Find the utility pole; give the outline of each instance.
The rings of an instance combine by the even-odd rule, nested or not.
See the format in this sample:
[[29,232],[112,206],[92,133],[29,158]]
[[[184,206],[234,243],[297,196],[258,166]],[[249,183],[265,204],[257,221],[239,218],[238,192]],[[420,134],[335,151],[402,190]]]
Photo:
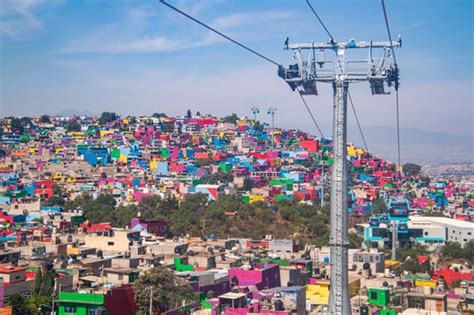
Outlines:
[[153,288],[152,286],[148,287],[150,288],[150,292],[149,305],[149,314],[152,315],[153,315]]
[[[372,94],[390,94],[384,91],[385,84],[389,87],[398,84],[398,68],[392,63],[392,48],[401,46],[401,40],[389,42],[357,41],[339,42],[331,41],[324,43],[305,43],[289,44],[288,38],[285,43],[285,48],[294,52],[296,64],[290,65],[288,69],[280,66],[277,74],[285,80],[293,91],[297,90],[302,95],[318,95],[316,82],[333,84],[333,161],[331,179],[330,244],[331,268],[329,314],[351,314],[351,309],[348,286],[348,248],[349,244],[347,200],[348,188],[348,172],[346,160],[347,152],[347,99],[349,84],[364,81],[369,81]],[[346,52],[350,49],[360,49],[363,48],[369,49],[368,59],[346,61]],[[327,60],[325,54],[326,49],[336,53],[336,60]],[[373,51],[376,47],[383,49],[381,58],[373,59]],[[309,50],[308,58],[303,58],[302,53]]]

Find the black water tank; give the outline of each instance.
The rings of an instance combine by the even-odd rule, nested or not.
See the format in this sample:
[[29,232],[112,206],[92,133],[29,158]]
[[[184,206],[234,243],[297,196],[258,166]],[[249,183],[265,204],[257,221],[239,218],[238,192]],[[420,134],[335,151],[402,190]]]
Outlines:
[[364,304],[365,305],[361,305],[360,308],[360,314],[363,315],[369,315],[369,308],[368,306]]
[[282,300],[278,299],[276,299],[274,305],[275,311],[284,311],[284,305]]
[[363,269],[365,270],[369,270],[370,268],[370,263],[367,262],[363,264]]

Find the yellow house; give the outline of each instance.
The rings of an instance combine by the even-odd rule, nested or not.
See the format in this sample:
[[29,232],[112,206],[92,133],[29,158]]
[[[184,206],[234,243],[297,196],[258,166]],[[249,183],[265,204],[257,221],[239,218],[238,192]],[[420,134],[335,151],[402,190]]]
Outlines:
[[350,144],[347,148],[347,155],[352,157],[354,156],[358,156],[363,154],[365,152],[361,149],[359,149],[351,145]]
[[128,158],[127,155],[121,154],[120,155],[119,161],[123,163],[127,163],[128,162]]
[[436,286],[436,281],[432,280],[415,280],[415,286],[418,287],[428,287],[435,288]]
[[76,132],[72,131],[74,132],[69,132],[69,135],[71,135],[72,139],[76,141],[83,141],[85,137],[84,134],[84,132],[78,131]]
[[[318,280],[318,282],[314,284],[310,284],[306,285],[306,297],[307,301],[314,305],[328,305],[330,292],[330,282],[326,280]],[[349,293],[350,299],[358,294],[359,294],[361,283],[359,277],[349,277]]]
[[100,137],[105,137],[105,136],[114,134],[116,131],[115,129],[112,129],[108,130],[100,130]]
[[64,148],[60,147],[62,148],[55,148],[55,155],[57,155],[61,153],[64,153]]
[[60,173],[55,173],[52,179],[55,181],[64,181],[64,178],[62,174]]
[[318,281],[318,283],[314,284],[310,284],[306,285],[306,299],[313,305],[327,305],[329,301],[329,296],[330,292],[329,285],[330,287],[329,281]]
[[261,202],[265,201],[265,197],[262,195],[250,194],[249,197],[249,203],[253,203],[263,201]]
[[30,148],[29,151],[30,155],[34,155],[38,154],[39,150],[38,148],[34,147],[35,148]]
[[400,262],[396,260],[385,260],[384,264],[385,268],[388,268],[393,271],[394,270],[396,269],[400,266]]

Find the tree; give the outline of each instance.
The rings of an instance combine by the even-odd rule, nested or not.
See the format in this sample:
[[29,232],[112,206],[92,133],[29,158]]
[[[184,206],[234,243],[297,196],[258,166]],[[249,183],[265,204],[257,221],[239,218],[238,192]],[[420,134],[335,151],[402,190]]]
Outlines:
[[6,303],[12,306],[13,312],[14,315],[25,315],[30,314],[30,313],[26,307],[25,302],[26,302],[26,298],[19,293],[16,293],[8,297],[8,302]]
[[152,114],[152,117],[158,118],[162,118],[169,117],[164,113],[158,113],[156,112]]
[[405,261],[408,257],[415,258],[419,255],[424,255],[428,254],[428,247],[419,243],[415,243],[414,245],[407,244],[404,246],[397,249],[397,256],[398,260],[403,261]]
[[54,184],[51,188],[54,195],[56,195],[56,196],[61,194],[62,192],[61,186],[57,184]]
[[405,176],[413,177],[419,175],[421,171],[422,167],[419,165],[412,163],[407,163],[403,165],[403,172]]
[[120,118],[115,112],[103,112],[99,118],[98,120],[101,125],[106,124],[106,123],[114,121]]
[[81,126],[76,120],[72,120],[70,121],[69,121],[66,127],[67,131],[70,132],[76,132],[81,131]]
[[28,311],[24,314],[43,314],[38,311],[42,306],[43,305],[50,305],[51,303],[51,298],[50,296],[42,295],[30,295],[32,296],[27,297],[25,301],[25,311]]
[[364,240],[362,236],[361,238],[357,233],[349,233],[349,248],[351,248],[360,249],[362,244]]
[[10,123],[10,127],[12,130],[13,131],[20,131],[18,132],[22,133],[24,128],[23,127],[21,120],[18,118],[11,118]]
[[41,269],[38,269],[36,273],[35,279],[35,283],[33,291],[33,294],[40,294],[41,284],[43,280]]
[[232,113],[232,115],[226,116],[222,118],[222,120],[225,124],[226,123],[236,124],[239,119],[239,118],[236,113]]
[[44,116],[43,114],[40,118],[40,121],[43,123],[51,123],[51,120],[49,115],[44,114]]
[[472,239],[466,243],[465,244],[463,248],[464,258],[470,262],[472,265],[474,262],[474,240]]
[[174,275],[174,273],[168,269],[160,266],[147,271],[136,280],[133,287],[135,298],[139,311],[146,313],[149,311],[150,296],[152,296],[152,301],[153,309],[163,312],[179,307],[184,300],[186,304],[197,300],[198,296],[189,285]]
[[464,254],[463,249],[459,243],[457,242],[446,242],[446,244],[441,248],[440,252],[441,258],[445,259],[460,258],[464,258]]
[[186,114],[186,118],[192,118],[192,114],[190,109],[188,109]]
[[60,206],[60,207],[64,206],[65,202],[66,202],[64,198],[59,196],[53,196],[49,198],[48,198],[45,203],[46,206]]
[[382,198],[377,198],[373,200],[372,201],[372,214],[382,214],[387,213],[388,209],[385,200]]

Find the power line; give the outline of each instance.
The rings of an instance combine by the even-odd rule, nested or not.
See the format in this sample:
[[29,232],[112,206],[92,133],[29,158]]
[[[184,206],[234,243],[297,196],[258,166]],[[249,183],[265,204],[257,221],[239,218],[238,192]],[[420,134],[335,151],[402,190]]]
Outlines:
[[348,93],[348,97],[351,104],[352,109],[358,126],[359,131],[361,135],[364,145],[365,149],[368,153],[368,150],[369,152],[366,140],[364,136],[364,134],[360,124],[356,110],[351,96],[349,90]]
[[331,39],[332,44],[334,42],[335,42],[334,38],[329,31],[323,22],[320,18],[318,14],[317,14],[315,10],[309,1],[310,0],[306,0],[306,2],[315,16],[316,17]]
[[396,117],[397,139],[397,148],[398,166],[401,167],[401,159],[400,130],[399,107],[399,99],[398,86],[399,88],[398,79],[398,67],[396,59],[395,51],[392,45],[391,46],[392,40],[391,33],[387,14],[384,0],[381,0],[385,23],[389,39],[393,57],[394,59],[394,64],[397,77],[397,81],[395,82],[396,100]]
[[391,33],[389,25],[388,18],[387,14],[384,0],[381,0],[381,2],[383,10],[386,27],[390,43],[390,47],[391,47],[392,53],[394,60],[395,67],[397,67],[397,63],[394,49],[392,45],[391,46],[392,41]]
[[311,111],[304,98],[301,94],[302,93],[298,93],[307,110],[311,117],[313,122],[321,136],[321,138],[325,138],[324,135]]
[[277,66],[281,66],[281,64],[263,55],[243,44],[242,44],[228,36],[219,31],[204,23],[188,14],[177,8],[168,3],[164,0],[160,0],[160,2],[177,12],[186,17],[206,28],[211,31],[230,41],[244,49],[271,63]]
[[[368,151],[368,148],[366,140],[362,130],[354,104],[351,96],[348,90],[348,95],[354,115],[358,126],[359,131],[361,135],[364,145],[366,151]],[[333,43],[335,42],[333,35],[330,33],[328,29],[311,4],[309,0],[306,0],[306,2],[315,16],[322,26],[330,38]],[[338,59],[338,64],[341,69],[343,68]],[[393,51],[393,46],[392,49]]]

